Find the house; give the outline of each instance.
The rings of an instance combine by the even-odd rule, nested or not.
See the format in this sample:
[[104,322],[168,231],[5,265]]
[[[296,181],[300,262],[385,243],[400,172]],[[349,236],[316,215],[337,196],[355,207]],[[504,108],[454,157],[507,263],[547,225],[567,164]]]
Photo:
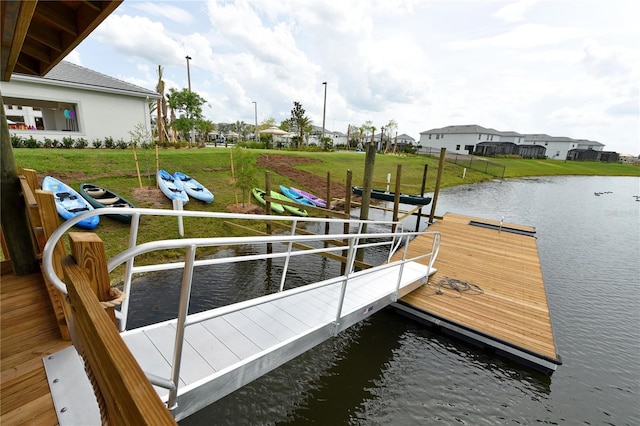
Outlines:
[[420,152],[432,152],[444,147],[449,153],[487,155],[519,155],[525,158],[549,158],[563,160],[568,159],[569,151],[574,149],[581,150],[603,151],[604,144],[594,141],[552,136],[544,134],[523,134],[511,131],[501,131],[476,125],[457,125],[433,129],[420,133]]
[[42,77],[22,74],[13,74],[9,82],[3,82],[2,95],[7,117],[14,124],[9,124],[11,133],[26,138],[32,137],[42,142],[45,138],[61,140],[65,137],[84,138],[90,143],[96,139],[103,140],[107,137],[129,141],[131,137],[129,133],[141,125],[151,131],[150,111],[149,104],[160,97],[156,92],[122,81],[69,62],[62,61]]
[[585,140],[579,140],[567,137],[557,137],[544,134],[525,134],[525,144],[537,145],[541,145],[545,146],[548,158],[563,160],[568,159],[568,154],[570,150],[575,149],[591,150],[602,151],[604,144],[598,142]]
[[470,154],[474,153],[476,149],[476,145],[482,142],[510,142],[516,144],[524,143],[524,135],[511,131],[502,132],[494,129],[487,128],[477,125],[456,125],[446,127],[428,130],[420,133],[419,145],[421,145],[421,152],[425,152],[437,150],[444,147],[449,153]]

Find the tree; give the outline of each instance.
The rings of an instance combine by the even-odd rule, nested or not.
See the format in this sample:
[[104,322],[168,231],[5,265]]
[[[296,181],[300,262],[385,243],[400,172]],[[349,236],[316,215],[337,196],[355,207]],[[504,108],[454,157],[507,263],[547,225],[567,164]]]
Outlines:
[[191,131],[197,124],[197,122],[203,119],[202,108],[207,101],[195,92],[191,91],[188,89],[182,89],[181,91],[171,88],[167,97],[169,100],[169,104],[172,105],[172,111],[177,111],[181,114],[178,119],[173,119],[172,124],[179,120],[176,127],[183,131]]
[[298,141],[298,150],[303,139],[305,130],[312,124],[312,120],[309,117],[305,116],[305,111],[300,103],[294,100],[294,107],[291,111],[291,123],[296,127],[299,138]]
[[205,141],[208,134],[212,132],[216,129],[216,126],[212,121],[208,120],[202,119],[197,122],[196,127],[200,135],[200,140],[203,145]]
[[256,182],[256,169],[252,166],[252,162],[246,150],[239,148],[233,148],[233,156],[235,164],[235,180],[234,185],[242,191],[242,206],[245,207],[245,202]]
[[165,88],[165,84],[163,80],[162,81],[163,70],[162,66],[158,65],[158,82],[156,86],[156,92],[160,94],[160,98],[156,102],[155,109],[157,113],[157,129],[158,139],[160,143],[164,142],[164,137],[166,130],[166,106],[167,102],[164,94]]
[[[396,120],[392,119],[384,126],[386,131],[386,142],[384,152],[385,154],[389,151],[391,143],[391,139],[392,137],[397,131],[398,126]],[[394,151],[395,153],[395,149],[394,147]]]

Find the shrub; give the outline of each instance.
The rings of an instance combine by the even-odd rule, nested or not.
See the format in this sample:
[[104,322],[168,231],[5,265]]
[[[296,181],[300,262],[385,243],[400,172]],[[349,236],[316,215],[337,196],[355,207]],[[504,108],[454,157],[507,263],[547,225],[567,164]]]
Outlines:
[[126,149],[128,147],[128,143],[123,140],[124,139],[120,139],[116,142],[116,146],[121,149]]
[[101,148],[103,141],[99,139],[95,138],[92,143],[94,148],[99,149],[97,148]]
[[105,148],[110,149],[112,149],[116,146],[112,137],[105,137],[104,142],[104,144]]
[[78,138],[74,143],[74,148],[79,149],[83,149],[87,147],[88,146],[88,142],[86,139],[82,138]]
[[331,137],[326,137],[326,136],[322,138],[321,139],[321,144],[323,147],[324,151],[333,151],[333,141]]
[[62,141],[62,147],[68,149],[72,148],[74,144],[74,139],[71,137],[64,137]]
[[54,141],[53,140],[49,138],[46,138],[45,137],[43,146],[46,148],[52,148],[53,146]]
[[23,143],[25,147],[30,148],[38,148],[42,146],[41,142],[40,142],[33,137],[34,136],[28,136],[30,137],[23,142]]
[[23,143],[23,139],[22,137],[15,134],[12,134],[11,137],[11,143],[13,148],[19,148],[24,146]]

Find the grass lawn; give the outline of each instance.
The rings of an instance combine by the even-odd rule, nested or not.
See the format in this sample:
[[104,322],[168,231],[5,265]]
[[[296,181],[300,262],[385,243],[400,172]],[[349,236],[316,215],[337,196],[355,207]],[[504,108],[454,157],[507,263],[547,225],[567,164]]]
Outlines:
[[[300,152],[221,148],[184,149],[159,149],[157,164],[171,173],[178,170],[191,176],[210,189],[215,195],[214,203],[206,204],[193,200],[185,206],[185,210],[225,211],[228,205],[243,201],[243,193],[235,186],[232,176],[231,157],[234,156],[234,171],[236,175],[243,173],[253,186],[264,187],[264,169],[255,165],[259,154],[282,154],[312,158],[318,161],[297,166],[325,180],[329,171],[334,182],[345,183],[348,169],[353,173],[352,185],[363,185],[365,154],[352,152]],[[142,207],[171,209],[171,203],[165,196],[153,200],[136,198],[136,190],[141,187],[155,189],[156,153],[154,149],[137,149],[137,164],[132,150],[82,149],[32,149],[22,148],[13,150],[17,166],[36,170],[41,178],[45,175],[53,175],[76,189],[82,181],[95,183],[108,188]],[[505,166],[505,178],[550,175],[597,175],[640,176],[640,167],[624,164],[611,164],[591,162],[568,162],[551,160],[490,159],[490,161]],[[402,166],[401,174],[402,192],[415,193],[420,190],[425,163],[428,167],[427,191],[434,191],[438,165],[438,158],[419,156],[376,155],[373,187],[384,188],[387,183],[387,174],[391,175],[390,189],[394,190],[398,165]],[[96,232],[105,242],[108,258],[127,247],[129,226],[103,217]],[[139,242],[179,237],[175,219],[151,217],[142,220],[139,238]],[[496,179],[479,171],[468,169],[463,180],[463,167],[445,161],[441,184],[441,188]],[[185,237],[241,234],[222,221],[210,220],[195,220],[185,218]],[[295,183],[271,169],[272,186]],[[153,255],[142,258],[142,262],[151,262],[155,260]],[[250,202],[250,193],[244,193],[244,202]],[[140,169],[140,181],[136,168]]]

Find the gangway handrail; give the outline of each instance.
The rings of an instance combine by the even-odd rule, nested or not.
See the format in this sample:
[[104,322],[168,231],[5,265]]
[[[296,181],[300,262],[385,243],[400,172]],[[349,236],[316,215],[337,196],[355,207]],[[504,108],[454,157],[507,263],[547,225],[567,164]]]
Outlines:
[[[109,273],[125,263],[125,293],[129,293],[132,274],[171,269],[183,269],[171,377],[163,378],[147,373],[149,380],[156,385],[169,389],[168,408],[175,409],[185,331],[188,326],[249,307],[342,282],[334,324],[337,333],[348,282],[354,276],[360,276],[399,266],[398,278],[392,298],[397,301],[404,266],[407,262],[419,260],[428,257],[427,278],[439,251],[440,233],[426,231],[402,232],[402,224],[396,222],[396,231],[361,233],[363,223],[390,225],[395,224],[388,221],[365,221],[354,219],[308,218],[264,215],[248,215],[244,214],[135,208],[126,210],[132,217],[129,247],[106,262]],[[285,266],[279,292],[198,313],[189,315],[188,311],[194,268],[200,266],[254,260],[260,258],[285,258]],[[140,218],[144,215],[171,216],[180,218],[184,216],[267,221],[292,221],[292,233],[238,237],[207,237],[170,239],[137,244],[137,236]],[[348,244],[346,265],[342,275],[316,283],[303,286],[283,292],[289,259],[296,256],[344,251],[346,246],[328,246],[328,240],[347,240]],[[46,275],[60,291],[66,292],[66,285],[56,276],[52,263],[52,252],[58,240],[76,223],[90,216],[123,213],[121,208],[104,208],[81,214],[63,223],[49,238],[43,252],[43,268]],[[232,246],[251,244],[269,244],[284,243],[288,246],[286,251],[256,255],[232,256],[196,260],[197,248]],[[294,235],[298,222],[345,223],[358,225],[358,233],[304,235]],[[389,257],[386,263],[362,271],[354,272],[356,253],[359,249],[389,245]],[[183,262],[167,262],[142,266],[134,266],[134,259],[142,254],[169,249],[187,249]],[[407,258],[407,252],[410,239],[425,233],[433,234],[433,242],[430,252]],[[314,242],[325,242],[324,247],[292,250],[294,244]],[[119,318],[121,332],[126,329],[128,303],[122,306]],[[404,249],[401,260],[391,261],[391,257],[404,241]]]
[[[129,245],[130,248],[136,246],[140,217],[144,215],[151,216],[193,217],[208,218],[277,221],[316,222],[341,224],[348,223],[358,224],[364,222],[370,224],[397,225],[401,227],[402,223],[379,220],[340,219],[330,218],[301,217],[263,215],[251,215],[236,213],[210,212],[198,211],[137,208],[126,209],[116,208],[101,208],[87,211],[66,220],[54,231],[47,241],[43,250],[43,268],[44,272],[58,290],[66,294],[66,286],[62,280],[57,277],[53,265],[53,251],[58,241],[76,224],[90,217],[116,214],[132,216]],[[108,264],[109,273],[119,265],[114,266],[111,260]]]

